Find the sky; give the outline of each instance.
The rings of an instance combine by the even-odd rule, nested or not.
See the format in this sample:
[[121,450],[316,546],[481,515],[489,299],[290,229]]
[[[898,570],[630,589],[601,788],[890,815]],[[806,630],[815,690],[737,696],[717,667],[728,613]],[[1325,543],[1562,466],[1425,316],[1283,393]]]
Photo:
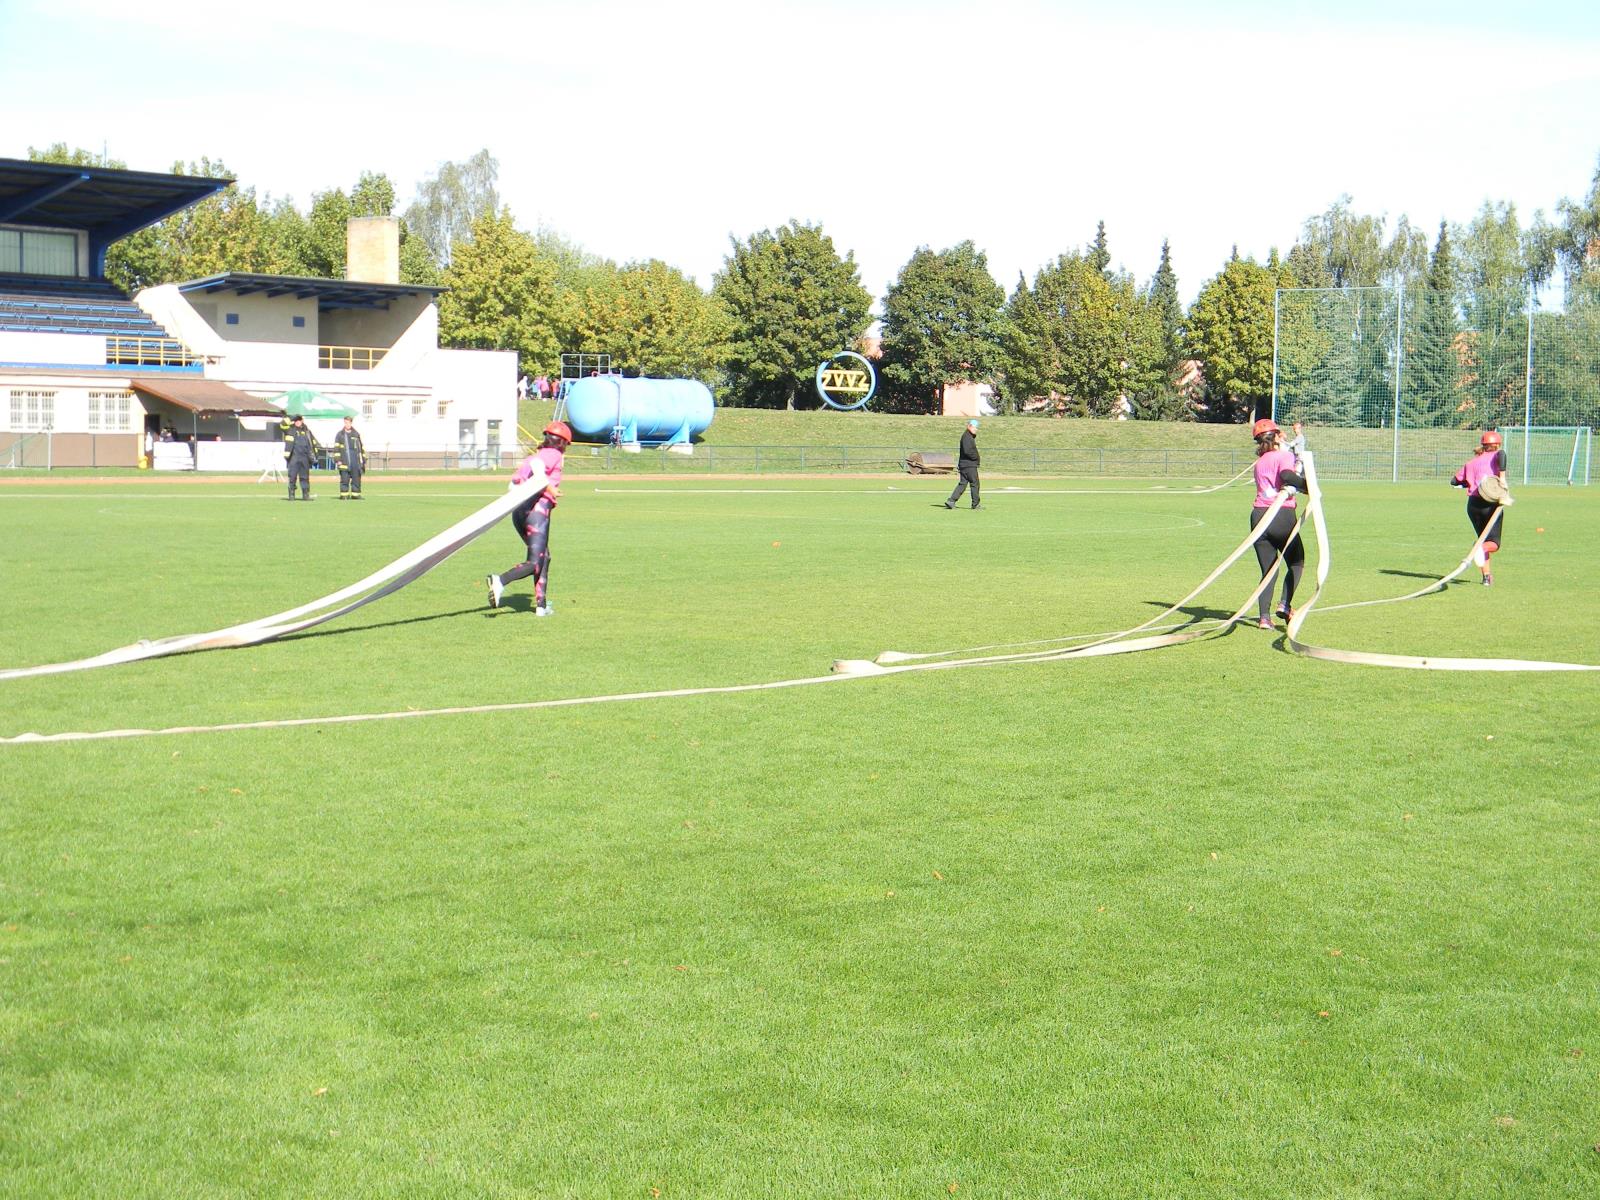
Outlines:
[[1303,223],[1348,193],[1357,212],[1408,218],[1433,234],[1441,219],[1465,224],[1489,201],[1514,203],[1522,220],[1588,193],[1600,158],[1600,24],[1578,3],[1387,0],[1152,2],[725,0],[559,0],[284,0],[267,8],[199,0],[0,0],[0,157],[64,141],[154,172],[207,155],[255,190],[308,208],[313,191],[354,185],[363,169],[388,173],[404,205],[440,164],[487,148],[498,159],[500,196],[523,229],[547,229],[617,263],[659,257],[709,287],[735,239],[794,220],[819,223],[879,297],[920,245],[939,250],[972,239],[1003,288],[1090,241],[1104,219],[1113,262],[1147,282],[1167,239],[1185,302],[1237,251],[1260,259],[1291,247]]

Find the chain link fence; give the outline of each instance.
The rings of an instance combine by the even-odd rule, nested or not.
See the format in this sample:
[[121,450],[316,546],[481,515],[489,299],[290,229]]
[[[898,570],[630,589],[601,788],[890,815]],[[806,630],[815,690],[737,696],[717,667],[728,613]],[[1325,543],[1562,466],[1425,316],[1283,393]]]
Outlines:
[[1335,477],[1406,479],[1433,476],[1471,456],[1480,431],[1497,428],[1505,434],[1510,477],[1526,482],[1588,482],[1590,429],[1600,422],[1600,298],[1581,298],[1563,308],[1542,307],[1535,292],[1498,292],[1464,297],[1428,288],[1370,287],[1338,289],[1280,289],[1274,315],[1273,414],[1280,424],[1304,420],[1324,474]]

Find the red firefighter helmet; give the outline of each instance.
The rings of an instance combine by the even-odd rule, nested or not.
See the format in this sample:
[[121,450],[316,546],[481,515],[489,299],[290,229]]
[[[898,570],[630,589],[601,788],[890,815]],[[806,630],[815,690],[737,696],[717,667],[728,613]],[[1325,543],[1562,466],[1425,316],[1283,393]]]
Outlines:
[[1496,431],[1491,430],[1483,433],[1480,440],[1480,445],[1484,447],[1493,447],[1497,448],[1501,447],[1503,443],[1501,434]]
[[545,425],[542,431],[543,435],[557,436],[569,444],[574,440],[572,430],[566,422],[553,420]]
[[1281,432],[1280,427],[1270,418],[1261,418],[1255,422],[1252,428],[1252,438],[1260,438],[1263,434]]

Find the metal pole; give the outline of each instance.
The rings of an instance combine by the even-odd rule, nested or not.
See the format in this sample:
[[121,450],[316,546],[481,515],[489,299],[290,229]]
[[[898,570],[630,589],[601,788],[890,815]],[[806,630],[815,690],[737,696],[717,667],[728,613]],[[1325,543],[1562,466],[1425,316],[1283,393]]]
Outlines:
[[1531,414],[1533,363],[1533,323],[1534,307],[1537,302],[1535,290],[1530,282],[1527,318],[1527,346],[1525,370],[1525,408],[1523,462],[1523,476],[1522,481],[1525,485],[1529,482],[1532,423]]
[[1399,478],[1401,382],[1404,350],[1403,339],[1404,294],[1403,285],[1396,283],[1397,309],[1395,386],[1394,393],[1392,472],[1392,481],[1397,483]]
[[1274,325],[1270,416],[1275,422],[1277,415],[1278,375],[1279,350],[1280,308],[1282,289],[1275,289],[1274,300]]

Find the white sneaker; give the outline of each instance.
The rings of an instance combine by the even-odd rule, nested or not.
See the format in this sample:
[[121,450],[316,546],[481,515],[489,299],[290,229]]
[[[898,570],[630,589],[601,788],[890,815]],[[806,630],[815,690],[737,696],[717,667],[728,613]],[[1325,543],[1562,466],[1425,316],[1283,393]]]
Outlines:
[[538,605],[535,609],[535,615],[539,617],[547,617],[553,615],[553,609],[548,603]]
[[503,584],[498,575],[491,574],[485,577],[488,590],[488,602],[491,608],[499,608],[503,590]]

